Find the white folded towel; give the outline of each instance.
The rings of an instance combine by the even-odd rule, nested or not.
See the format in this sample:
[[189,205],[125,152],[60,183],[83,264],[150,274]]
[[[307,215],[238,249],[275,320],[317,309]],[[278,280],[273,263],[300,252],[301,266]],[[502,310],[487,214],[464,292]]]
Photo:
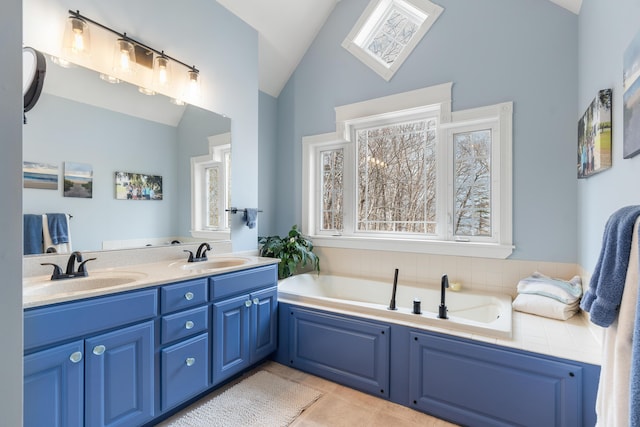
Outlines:
[[569,304],[562,303],[556,299],[545,296],[534,294],[519,294],[512,303],[514,310],[537,315],[560,320],[566,320],[570,318],[579,311],[579,300]]
[[569,281],[562,280],[549,277],[537,272],[530,276],[519,281],[517,288],[519,294],[533,294],[552,298],[562,303],[571,304],[579,300],[582,294],[582,285],[580,276],[575,276]]

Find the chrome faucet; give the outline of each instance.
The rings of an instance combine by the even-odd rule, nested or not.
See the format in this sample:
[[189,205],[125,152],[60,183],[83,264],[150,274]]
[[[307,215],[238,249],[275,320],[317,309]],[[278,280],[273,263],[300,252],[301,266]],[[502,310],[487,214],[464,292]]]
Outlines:
[[[41,263],[41,265],[49,265],[53,266],[53,272],[50,280],[57,280],[88,276],[88,272],[85,266],[87,262],[97,259],[95,258],[91,258],[84,260],[80,251],[74,251],[70,256],[67,262],[66,270],[63,274],[61,267],[56,264],[52,263]],[[78,262],[79,264],[77,271],[75,271],[75,263]]]
[[441,302],[439,306],[439,313],[438,317],[442,319],[448,319],[447,312],[447,308],[445,304],[445,289],[449,287],[448,277],[446,274],[442,276],[441,283]]

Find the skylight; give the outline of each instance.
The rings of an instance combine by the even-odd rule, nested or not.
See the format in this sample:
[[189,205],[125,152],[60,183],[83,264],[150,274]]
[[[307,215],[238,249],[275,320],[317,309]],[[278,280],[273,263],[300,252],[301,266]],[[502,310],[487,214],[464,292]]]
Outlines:
[[443,8],[427,0],[372,0],[363,13],[350,33],[344,41],[342,46],[388,81],[402,64],[442,12]]

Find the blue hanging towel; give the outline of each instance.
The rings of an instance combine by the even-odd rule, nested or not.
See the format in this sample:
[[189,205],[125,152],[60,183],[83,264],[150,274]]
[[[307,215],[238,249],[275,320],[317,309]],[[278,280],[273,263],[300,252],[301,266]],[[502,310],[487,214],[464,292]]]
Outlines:
[[23,227],[24,243],[23,254],[26,255],[43,253],[43,222],[42,215],[28,214],[23,214]]
[[254,208],[249,208],[245,209],[244,217],[244,221],[246,221],[246,226],[251,229],[253,229],[256,225],[256,224],[258,209]]
[[623,293],[629,259],[634,224],[640,213],[640,206],[626,206],[613,213],[606,223],[601,251],[590,281],[590,287],[584,295],[580,305],[582,309],[590,313],[591,322],[602,327],[609,327],[617,317]]
[[62,213],[47,213],[48,227],[51,240],[54,245],[69,243],[68,232],[68,222],[67,215]]

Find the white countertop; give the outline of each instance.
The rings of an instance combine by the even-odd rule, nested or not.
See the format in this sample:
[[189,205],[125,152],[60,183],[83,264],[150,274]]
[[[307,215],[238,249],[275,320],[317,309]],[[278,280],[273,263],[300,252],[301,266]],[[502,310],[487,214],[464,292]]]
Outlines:
[[[51,275],[43,275],[27,277],[23,279],[23,308],[30,308],[57,303],[65,302],[144,288],[235,271],[243,270],[278,263],[279,259],[254,256],[226,254],[218,256],[210,256],[209,260],[241,259],[245,260],[245,264],[211,269],[198,269],[199,264],[192,262],[189,269],[182,268],[185,263],[185,258],[131,265],[117,268],[107,268],[92,270],[91,263],[87,264],[88,278],[77,278],[57,280],[50,280]],[[111,277],[130,277],[134,279],[122,284],[91,289],[82,289],[82,283],[88,283],[92,280]],[[62,291],[56,286],[63,287],[68,285],[70,280],[79,285],[77,290],[69,291]],[[37,292],[32,292],[36,287],[42,290]]]

